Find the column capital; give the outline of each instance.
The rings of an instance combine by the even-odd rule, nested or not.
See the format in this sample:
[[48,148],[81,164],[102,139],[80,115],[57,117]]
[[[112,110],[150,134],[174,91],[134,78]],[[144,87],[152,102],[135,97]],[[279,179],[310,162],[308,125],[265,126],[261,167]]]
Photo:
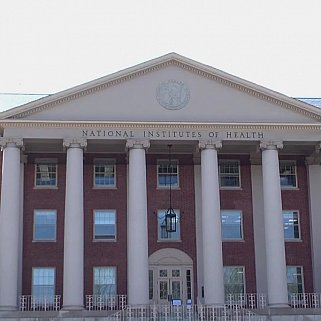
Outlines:
[[260,144],[260,148],[262,151],[265,150],[274,150],[283,149],[283,142],[281,141],[261,141]]
[[306,165],[321,165],[321,144],[320,142],[315,145],[315,149],[313,153],[310,155],[306,157],[305,162]]
[[82,138],[65,138],[63,141],[63,147],[66,148],[81,148],[85,149],[87,146],[87,140]]
[[12,147],[23,148],[23,140],[22,138],[6,137],[1,137],[0,140],[0,146],[2,150],[7,147]]
[[150,146],[150,141],[148,140],[139,140],[129,139],[131,140],[127,140],[126,145],[126,149],[148,149]]
[[222,148],[222,141],[216,140],[200,140],[199,143],[199,149],[203,150],[206,149],[217,149],[215,150]]

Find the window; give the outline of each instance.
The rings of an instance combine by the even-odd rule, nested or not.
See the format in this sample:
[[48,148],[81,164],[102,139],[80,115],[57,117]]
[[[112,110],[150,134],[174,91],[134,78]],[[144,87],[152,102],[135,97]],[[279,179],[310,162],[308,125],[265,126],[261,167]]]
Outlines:
[[294,161],[280,161],[280,181],[281,187],[288,188],[293,188],[297,187],[296,169],[296,165]]
[[115,187],[116,185],[116,164],[115,160],[111,159],[100,159],[95,161],[94,168],[94,186],[97,187]]
[[149,300],[153,300],[154,295],[153,291],[154,289],[153,274],[153,270],[149,270]]
[[222,228],[222,239],[225,240],[241,240],[243,239],[242,226],[242,216],[241,211],[231,210],[223,210],[222,212],[221,210]]
[[219,165],[219,174],[220,186],[223,187],[240,187],[240,162],[237,160],[220,160]]
[[300,266],[287,266],[287,278],[288,294],[290,297],[292,293],[293,294],[304,293],[303,274],[303,268]]
[[244,267],[240,266],[228,266],[224,267],[224,280],[225,296],[236,294],[244,294],[245,292],[244,271]]
[[116,295],[116,268],[114,267],[94,267],[93,271],[94,275],[93,290],[93,294],[96,295]]
[[159,187],[169,187],[171,181],[171,186],[175,188],[179,187],[179,178],[178,165],[178,161],[176,160],[171,160],[171,165],[168,160],[159,160],[157,164],[158,186]]
[[115,210],[94,210],[94,239],[97,240],[115,240],[116,238],[116,214]]
[[52,241],[56,240],[56,221],[57,219],[56,210],[35,210],[34,213],[34,230],[33,239],[36,241]]
[[174,212],[176,213],[176,232],[166,232],[165,217],[166,211],[168,210],[158,210],[157,216],[158,220],[158,240],[162,240],[175,241],[180,240],[180,215],[179,210],[175,209],[174,208]]
[[300,240],[300,231],[299,216],[299,212],[297,211],[284,211],[282,212],[283,216],[284,234],[285,241],[286,240]]
[[42,160],[36,162],[35,169],[36,170],[35,185],[37,187],[56,187],[57,185],[57,163],[53,161],[49,160]]
[[32,294],[35,298],[35,302],[39,304],[45,303],[54,303],[55,289],[55,268],[49,267],[38,267],[32,269]]

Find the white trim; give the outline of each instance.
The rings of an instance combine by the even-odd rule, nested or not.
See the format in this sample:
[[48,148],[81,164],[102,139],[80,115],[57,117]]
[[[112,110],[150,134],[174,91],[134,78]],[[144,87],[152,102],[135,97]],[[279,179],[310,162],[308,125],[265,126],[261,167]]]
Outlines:
[[[93,213],[93,242],[116,242],[117,240],[117,214],[116,209],[94,209],[92,215]],[[114,238],[95,238],[96,234],[95,229],[95,214],[98,212],[110,212],[114,214],[115,222],[115,231]]]
[[[33,214],[33,242],[57,242],[57,209],[34,209]],[[46,212],[54,212],[55,216],[55,231],[54,239],[40,239],[40,240],[35,238],[35,234],[36,228],[35,220],[36,212],[41,212],[39,211]]]
[[241,237],[239,238],[224,238],[223,235],[223,222],[221,222],[222,226],[222,241],[225,242],[237,242],[244,241],[244,236],[243,221],[244,223],[243,216],[243,212],[242,210],[232,209],[221,209],[221,219],[222,221],[222,216],[224,213],[225,212],[233,212],[238,213],[240,214],[240,218],[241,222],[240,221]]
[[[117,187],[117,163],[115,158],[95,158],[93,164],[93,188],[96,189],[116,189]],[[97,185],[96,182],[96,165],[99,165],[97,164],[106,165],[113,165],[114,171],[113,170],[114,176],[114,184],[106,185]]]

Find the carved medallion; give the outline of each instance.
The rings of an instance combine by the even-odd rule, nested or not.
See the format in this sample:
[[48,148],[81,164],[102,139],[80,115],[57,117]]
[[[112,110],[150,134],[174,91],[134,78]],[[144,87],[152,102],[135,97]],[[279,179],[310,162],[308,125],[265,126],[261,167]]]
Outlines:
[[190,90],[183,82],[174,80],[168,80],[168,81],[160,83],[156,90],[156,98],[159,104],[163,107],[169,110],[176,110],[180,109],[184,107],[188,104],[190,97]]

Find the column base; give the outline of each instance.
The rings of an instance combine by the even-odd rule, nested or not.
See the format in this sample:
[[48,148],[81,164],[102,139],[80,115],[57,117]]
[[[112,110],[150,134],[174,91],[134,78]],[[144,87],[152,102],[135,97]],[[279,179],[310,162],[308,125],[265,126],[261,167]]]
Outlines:
[[268,307],[271,308],[288,308],[291,306],[287,303],[272,303],[274,304],[269,304]]
[[62,307],[61,311],[81,311],[85,309],[83,305],[66,305]]
[[2,305],[4,306],[0,306],[0,311],[18,311],[18,307],[16,306],[8,306]]

